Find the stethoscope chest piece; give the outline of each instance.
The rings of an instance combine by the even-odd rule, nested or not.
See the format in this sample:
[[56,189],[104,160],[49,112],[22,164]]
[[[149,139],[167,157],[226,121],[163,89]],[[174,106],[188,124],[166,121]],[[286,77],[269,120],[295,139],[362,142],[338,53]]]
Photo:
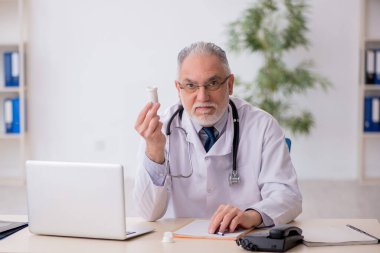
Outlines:
[[240,182],[240,178],[237,171],[235,170],[233,170],[231,174],[229,176],[229,184],[231,185],[236,184]]

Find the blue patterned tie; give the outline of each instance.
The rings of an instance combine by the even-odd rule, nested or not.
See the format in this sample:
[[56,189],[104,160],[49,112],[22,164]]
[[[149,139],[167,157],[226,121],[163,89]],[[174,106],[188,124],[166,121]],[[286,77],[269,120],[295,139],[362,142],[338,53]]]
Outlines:
[[216,142],[216,138],[214,134],[214,127],[204,127],[203,129],[205,133],[206,133],[208,137],[205,143],[204,147],[207,153],[215,143]]

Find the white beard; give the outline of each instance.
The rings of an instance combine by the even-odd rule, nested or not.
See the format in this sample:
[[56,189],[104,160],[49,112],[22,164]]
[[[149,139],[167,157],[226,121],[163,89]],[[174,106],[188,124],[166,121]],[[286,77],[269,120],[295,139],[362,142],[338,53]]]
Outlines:
[[[192,120],[193,120],[197,123],[203,127],[209,127],[214,125],[220,120],[228,106],[227,102],[223,108],[218,108],[218,106],[214,103],[195,103],[193,106],[190,116]],[[212,114],[195,115],[195,111],[197,107],[202,107],[205,106],[211,107],[215,109],[215,112]]]

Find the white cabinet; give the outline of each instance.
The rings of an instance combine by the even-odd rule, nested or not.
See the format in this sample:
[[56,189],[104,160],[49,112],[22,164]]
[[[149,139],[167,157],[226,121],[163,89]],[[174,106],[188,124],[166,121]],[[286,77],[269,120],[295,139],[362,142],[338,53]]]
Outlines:
[[[361,0],[360,49],[360,62],[359,66],[360,70],[359,91],[359,146],[359,171],[361,182],[373,182],[380,183],[380,0]],[[377,65],[376,62],[376,54],[377,56]]]
[[[0,183],[12,181],[22,181],[24,177],[25,143],[26,129],[26,91],[27,91],[25,79],[25,36],[26,32],[25,11],[25,0],[0,0]],[[17,85],[9,81],[9,73],[6,69],[9,65],[4,58],[5,54],[12,56],[12,66],[13,64],[12,78],[18,78]],[[14,126],[17,122],[17,128],[8,126]]]

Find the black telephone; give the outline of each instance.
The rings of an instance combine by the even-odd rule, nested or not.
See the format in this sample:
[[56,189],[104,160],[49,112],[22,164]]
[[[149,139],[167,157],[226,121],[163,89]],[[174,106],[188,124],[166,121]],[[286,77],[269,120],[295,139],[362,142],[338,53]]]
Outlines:
[[302,242],[303,238],[301,229],[297,227],[290,225],[278,225],[269,230],[263,231],[255,231],[237,239],[236,242],[238,246],[242,246],[244,249],[252,251],[266,251],[283,252],[289,249],[294,247]]

